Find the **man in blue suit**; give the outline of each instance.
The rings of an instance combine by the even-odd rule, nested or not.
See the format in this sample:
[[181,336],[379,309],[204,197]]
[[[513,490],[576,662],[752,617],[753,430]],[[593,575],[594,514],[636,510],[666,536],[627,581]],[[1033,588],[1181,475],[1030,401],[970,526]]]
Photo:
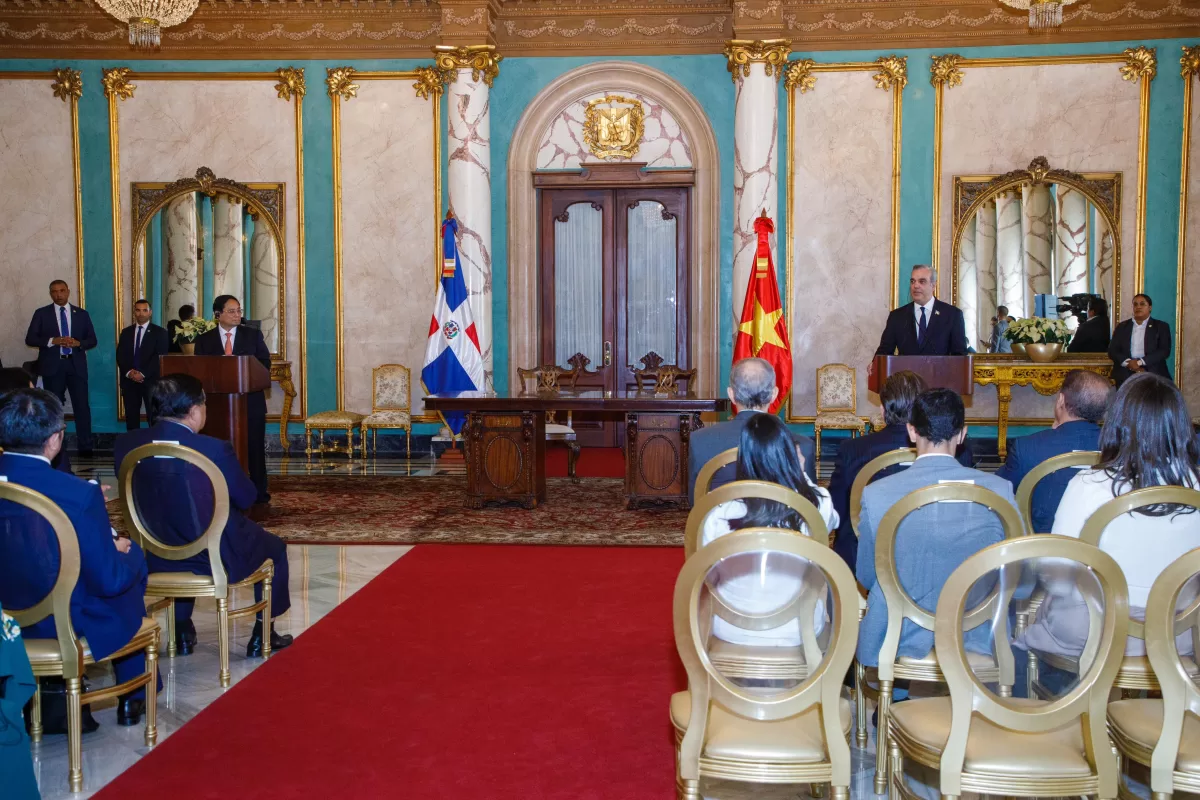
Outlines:
[[[35,380],[26,370],[20,367],[11,367],[9,368],[0,368],[0,394],[16,389],[35,388]],[[70,475],[74,475],[69,456],[65,449],[61,449],[57,455],[52,460],[52,466],[56,469]]]
[[[176,373],[162,377],[151,389],[151,415],[156,421],[152,427],[130,431],[118,437],[114,446],[115,468],[119,473],[123,459],[137,447],[157,441],[170,441],[195,450],[213,462],[224,476],[229,494],[230,514],[221,539],[221,557],[230,583],[240,582],[260,567],[268,557],[274,564],[271,616],[273,620],[289,609],[287,544],[245,517],[243,513],[255,503],[257,489],[240,465],[231,442],[199,434],[206,421],[205,396],[199,379]],[[144,525],[161,542],[179,547],[200,537],[211,520],[214,501],[211,482],[197,467],[175,459],[154,459],[141,462],[133,474],[135,496]],[[192,653],[197,637],[191,618],[195,601],[175,600],[177,651],[184,655]],[[149,566],[152,572],[191,572],[195,574],[212,574],[207,551],[180,562],[148,555]],[[247,648],[247,657],[262,657],[263,629],[257,621]],[[290,646],[293,636],[277,634],[272,626],[270,645],[274,651]],[[257,600],[261,595],[261,587],[255,586]],[[157,498],[171,498],[157,503]]]
[[[1010,441],[1006,461],[996,475],[1009,481],[1014,492],[1028,473],[1048,458],[1075,451],[1096,450],[1104,416],[1112,399],[1113,387],[1106,378],[1086,370],[1073,370],[1066,375],[1061,389],[1055,399],[1054,423],[1052,429],[1016,438]],[[1040,481],[1033,494],[1031,512],[1034,533],[1051,533],[1058,506],[1070,480],[1076,473],[1072,470],[1059,470]]]
[[[71,621],[77,636],[85,638],[97,661],[122,648],[140,629],[145,616],[144,595],[148,568],[142,551],[128,539],[114,539],[100,487],[52,468],[49,462],[62,447],[65,425],[61,403],[51,393],[37,389],[16,389],[0,396],[0,473],[6,480],[44,494],[61,508],[72,522],[79,543],[81,572],[71,600]],[[7,608],[29,608],[48,594],[57,576],[59,560],[57,543],[50,525],[26,509],[7,501],[0,502],[0,602]],[[144,709],[144,688],[121,697],[118,707],[118,724],[136,725]],[[139,652],[113,661],[117,682],[129,680],[145,671],[144,653]],[[56,632],[53,616],[23,630],[25,638],[55,638]]]
[[36,309],[27,331],[26,346],[39,348],[38,369],[45,388],[65,403],[66,393],[70,394],[77,438],[77,449],[80,456],[90,458],[93,454],[93,445],[88,388],[88,373],[86,351],[96,346],[97,339],[90,317],[86,311],[68,303],[70,291],[66,281],[56,280],[49,285],[52,304]]

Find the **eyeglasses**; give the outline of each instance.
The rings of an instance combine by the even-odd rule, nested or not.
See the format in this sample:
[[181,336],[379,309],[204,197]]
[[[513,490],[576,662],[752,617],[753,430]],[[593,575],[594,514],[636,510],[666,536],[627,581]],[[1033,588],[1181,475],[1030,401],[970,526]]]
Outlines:
[[240,316],[244,313],[241,308],[236,308],[234,309],[226,309],[221,312],[223,314],[228,314]]

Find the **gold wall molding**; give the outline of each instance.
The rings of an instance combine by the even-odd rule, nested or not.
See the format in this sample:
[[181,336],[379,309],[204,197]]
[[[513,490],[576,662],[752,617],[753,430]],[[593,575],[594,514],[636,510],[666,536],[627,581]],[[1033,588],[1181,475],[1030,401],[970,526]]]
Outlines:
[[1119,69],[1123,80],[1138,83],[1140,91],[1138,179],[1135,244],[1134,282],[1135,292],[1143,292],[1145,288],[1145,256],[1146,238],[1145,229],[1148,158],[1149,118],[1151,83],[1157,74],[1156,48],[1139,47],[1125,49],[1122,54],[1126,63]]
[[1193,79],[1200,80],[1200,44],[1192,46],[1183,46],[1180,61],[1180,75],[1184,83],[1182,110],[1182,144],[1180,206],[1178,241],[1176,314],[1176,343],[1173,374],[1180,389],[1184,388],[1185,376],[1183,372],[1185,341],[1184,333],[1186,280],[1186,257],[1191,145],[1191,111],[1193,99]]
[[477,82],[481,80],[489,87],[493,87],[493,83],[499,72],[499,65],[504,57],[497,53],[494,45],[484,44],[458,47],[447,45],[440,45],[433,48],[437,68],[452,73],[452,79],[456,80],[458,71],[471,69],[472,81]]
[[[790,318],[794,319],[792,304],[794,281],[794,248],[791,241],[793,237],[794,203],[795,125],[796,93],[804,94],[815,89],[818,74],[837,72],[869,72],[876,87],[892,94],[892,154],[890,179],[891,193],[890,226],[890,296],[894,302],[898,291],[900,268],[899,259],[903,92],[907,82],[907,58],[892,55],[880,57],[873,62],[818,63],[808,59],[790,62],[786,70],[785,87],[787,91],[787,147],[786,158],[787,180],[785,195],[788,241],[785,271],[786,295],[785,305]],[[786,403],[785,420],[790,423],[809,424],[816,418],[809,416],[793,416],[790,393]]]
[[[335,342],[337,358],[336,373],[338,410],[345,410],[345,352],[344,319],[342,203],[343,190],[341,176],[342,155],[341,136],[341,104],[358,96],[359,85],[350,81],[412,80],[418,97],[432,101],[434,195],[432,227],[432,274],[434,289],[440,277],[441,263],[441,211],[443,203],[441,128],[441,105],[446,75],[440,67],[421,67],[411,71],[379,71],[361,72],[346,68],[328,68],[327,91],[331,101],[334,203],[334,256],[336,321]],[[438,422],[441,418],[436,414],[424,413],[413,417],[413,422]],[[354,88],[348,95],[344,91],[348,85]]]
[[735,84],[751,74],[751,64],[762,63],[768,77],[782,78],[786,66],[792,43],[790,39],[752,40],[734,39],[725,44],[724,53],[728,61],[727,67]]

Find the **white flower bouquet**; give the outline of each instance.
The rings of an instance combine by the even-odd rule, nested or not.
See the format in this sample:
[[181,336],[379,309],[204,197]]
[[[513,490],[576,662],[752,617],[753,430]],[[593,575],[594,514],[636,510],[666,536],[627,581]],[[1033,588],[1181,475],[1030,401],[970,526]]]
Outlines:
[[1022,344],[1052,344],[1056,343],[1065,344],[1069,342],[1072,335],[1063,320],[1038,317],[1011,320],[1003,336],[1011,342]]
[[194,343],[195,339],[204,333],[214,329],[216,326],[216,321],[200,317],[194,317],[190,319],[182,322],[177,326],[175,338],[177,344]]

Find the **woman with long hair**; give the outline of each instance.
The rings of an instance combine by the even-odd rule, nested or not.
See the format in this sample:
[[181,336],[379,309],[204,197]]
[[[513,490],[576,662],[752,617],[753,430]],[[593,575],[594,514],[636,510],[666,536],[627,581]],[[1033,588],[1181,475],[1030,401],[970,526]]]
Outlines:
[[[765,413],[754,414],[744,427],[739,444],[736,479],[764,481],[778,484],[794,491],[817,508],[828,530],[836,530],[839,520],[828,491],[813,484],[806,475],[804,461],[791,434],[779,418]],[[743,557],[734,564],[718,566],[716,582],[709,582],[727,604],[744,613],[767,613],[781,607],[800,590],[805,570],[763,569],[764,564],[752,564]],[[758,527],[784,528],[804,534],[806,528],[799,514],[788,506],[775,501],[750,498],[722,503],[709,514],[704,523],[701,535],[702,545],[733,531]],[[716,616],[713,621],[713,634],[728,642],[766,646],[796,646],[801,643],[798,619],[776,628],[760,631],[739,628]],[[824,626],[824,603],[819,602],[815,614],[818,631]]]

